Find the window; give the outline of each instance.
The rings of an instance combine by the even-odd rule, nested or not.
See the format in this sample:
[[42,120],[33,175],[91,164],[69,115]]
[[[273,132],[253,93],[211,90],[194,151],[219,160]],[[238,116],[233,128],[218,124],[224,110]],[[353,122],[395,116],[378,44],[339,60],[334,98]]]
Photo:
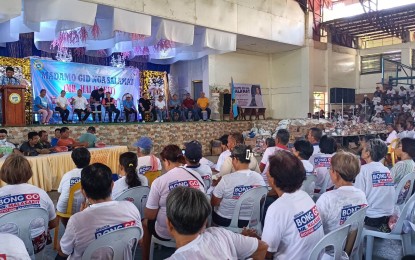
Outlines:
[[[361,57],[361,74],[365,74],[380,73],[382,72],[382,58],[387,59],[392,61],[401,62],[401,52],[393,52],[395,53],[380,54],[364,56]],[[390,62],[386,62],[384,63],[385,69],[385,71],[396,71],[397,67],[395,63]]]
[[321,110],[326,111],[328,110],[327,103],[328,103],[326,99],[328,97],[326,92],[313,92],[313,113],[318,112]]
[[411,60],[412,68],[415,68],[415,49],[412,49],[411,52]]

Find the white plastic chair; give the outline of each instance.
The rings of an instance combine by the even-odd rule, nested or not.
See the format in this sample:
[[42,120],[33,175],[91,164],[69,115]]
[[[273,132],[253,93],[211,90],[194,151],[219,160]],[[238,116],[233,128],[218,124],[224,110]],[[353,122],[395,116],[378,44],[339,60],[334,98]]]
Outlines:
[[[415,175],[415,173],[409,173],[404,176],[396,187],[395,192],[395,205],[402,209],[413,193],[414,189]],[[399,196],[403,190],[405,188],[404,187],[409,180],[410,182],[410,186],[405,198],[401,201],[399,203]]]
[[84,252],[82,256],[82,260],[87,260],[91,259],[94,252],[101,248],[111,248],[113,252],[113,259],[124,259],[124,253],[125,249],[129,246],[131,240],[136,239],[133,243],[132,254],[132,258],[134,258],[135,253],[138,241],[142,236],[142,231],[139,227],[130,227],[114,231],[105,235],[101,236],[90,244],[88,246]]
[[124,200],[132,202],[137,208],[139,210],[142,220],[144,217],[144,210],[150,190],[150,188],[146,186],[141,186],[137,187],[131,188],[125,191],[121,194],[114,200],[119,201],[124,201]]
[[150,260],[153,260],[154,252],[154,248],[156,243],[157,244],[170,248],[176,248],[176,242],[173,240],[168,241],[164,241],[160,240],[153,236],[152,236],[151,240],[150,249]]
[[[256,229],[257,233],[260,234],[262,233],[262,226],[261,221],[263,212],[263,208],[265,201],[261,204],[261,200],[266,197],[268,191],[267,187],[257,187],[249,190],[242,194],[238,200],[237,200],[230,225],[227,227],[223,227],[236,233],[241,233],[242,229],[238,227],[238,223],[241,207],[245,201],[249,199],[253,200],[253,206],[250,221],[247,228],[252,228]],[[252,224],[252,220],[256,220],[256,223]]]
[[408,215],[411,215],[414,209],[415,195],[412,195],[404,206],[398,219],[395,226],[390,233],[386,233],[378,231],[370,227],[365,226],[363,230],[363,238],[367,237],[366,251],[365,258],[367,260],[372,260],[374,238],[376,237],[379,238],[397,240],[401,240],[402,242],[403,251],[404,255],[412,254],[413,250],[411,244],[411,232],[407,233],[404,233],[404,224],[408,224],[410,223],[414,224],[413,219],[408,220]]
[[49,218],[48,213],[45,209],[41,208],[28,208],[26,209],[19,210],[3,215],[0,219],[0,226],[7,224],[13,224],[17,226],[18,230],[17,236],[24,242],[25,246],[30,257],[33,259],[35,255],[31,237],[30,226],[33,220],[38,219],[44,219],[44,226],[47,233]]
[[[351,225],[351,227],[347,241],[348,243],[350,238],[355,240],[349,242],[353,242],[353,245],[350,251],[348,253],[348,247],[345,252],[349,255],[349,259],[353,259],[358,260],[359,258],[359,252],[362,240],[362,235],[363,231],[364,221],[366,215],[367,207],[364,207],[355,212],[349,217],[347,219],[343,225]],[[353,235],[356,234],[356,236]]]
[[329,233],[322,238],[316,245],[311,252],[309,259],[310,260],[315,260],[320,259],[322,254],[324,253],[321,252],[327,248],[327,247],[332,246],[334,247],[334,258],[332,259],[341,259],[342,253],[343,255],[343,250],[347,236],[349,232],[351,225],[342,225],[337,229]]
[[312,199],[314,197],[314,193],[315,185],[316,175],[312,174],[314,175],[307,175],[305,180],[303,182],[301,189],[302,190],[309,194]]
[[206,178],[208,179],[203,179],[203,180],[205,187],[205,188],[206,193],[211,186],[212,182],[211,178]]

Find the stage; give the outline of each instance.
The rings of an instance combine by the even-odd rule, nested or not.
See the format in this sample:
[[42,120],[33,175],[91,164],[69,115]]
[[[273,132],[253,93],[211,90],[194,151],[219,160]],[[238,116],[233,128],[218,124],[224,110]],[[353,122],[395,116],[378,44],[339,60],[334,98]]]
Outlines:
[[193,140],[197,140],[202,143],[204,155],[211,155],[211,150],[210,141],[218,138],[224,134],[237,131],[241,132],[249,130],[255,125],[259,128],[263,128],[274,132],[277,125],[280,120],[259,120],[255,121],[212,121],[206,122],[202,121],[196,122],[168,122],[158,123],[154,122],[138,123],[102,123],[96,124],[92,123],[82,124],[35,125],[31,125],[20,127],[4,127],[8,132],[8,141],[20,144],[27,139],[27,132],[45,130],[49,133],[50,140],[54,135],[54,130],[64,126],[68,127],[71,131],[70,137],[77,139],[81,134],[85,132],[89,126],[95,126],[97,133],[97,137],[108,145],[116,145],[127,146],[129,150],[135,150],[133,144],[140,136],[149,136],[154,142],[154,151],[157,155],[167,144],[175,144],[182,147],[185,142]]

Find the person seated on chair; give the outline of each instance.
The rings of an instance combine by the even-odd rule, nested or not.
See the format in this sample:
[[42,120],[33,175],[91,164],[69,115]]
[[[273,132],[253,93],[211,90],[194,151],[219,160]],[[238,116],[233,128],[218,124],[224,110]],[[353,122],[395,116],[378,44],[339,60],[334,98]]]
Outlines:
[[199,117],[198,116],[197,110],[195,108],[195,101],[192,99],[191,98],[190,93],[187,93],[185,98],[182,103],[184,111],[185,116],[184,117],[189,121],[193,119],[194,120],[198,120]]
[[24,243],[18,236],[8,233],[0,233],[0,241],[2,241],[2,243],[0,243],[0,251],[2,254],[2,259],[16,259],[27,260],[31,259],[28,253]]
[[287,129],[280,129],[277,131],[276,140],[276,146],[272,147],[266,149],[264,153],[260,163],[259,168],[263,175],[265,176],[268,167],[265,167],[268,165],[269,157],[274,154],[279,150],[289,150],[287,146],[288,143],[290,138],[290,135]]
[[153,113],[154,109],[154,108],[152,105],[151,101],[148,97],[148,94],[146,93],[144,93],[142,97],[142,98],[139,99],[139,111],[141,115],[142,120],[139,122],[145,122],[144,117],[145,119],[145,113],[148,112]]
[[143,259],[148,259],[151,237],[152,235],[161,240],[168,241],[172,238],[168,231],[166,223],[166,198],[170,191],[179,186],[185,185],[199,190],[205,192],[204,184],[200,175],[196,172],[190,169],[186,169],[183,165],[185,161],[182,151],[177,145],[167,145],[160,154],[166,173],[155,179],[152,184],[144,212],[145,219],[143,223],[144,230],[144,234],[142,246]]
[[[210,167],[208,165],[204,164],[200,164],[200,161],[203,156],[202,153],[202,144],[195,140],[192,141],[187,143],[186,142],[184,154],[186,163],[185,167],[199,173],[203,180],[212,180],[212,171]],[[209,186],[210,187],[205,187],[206,191],[211,187]]]
[[50,109],[50,105],[51,106],[47,96],[46,95],[46,89],[42,89],[40,92],[40,95],[35,98],[34,103],[34,112],[36,112],[42,115],[41,125],[42,124],[49,124],[49,122],[53,114],[53,111]]
[[113,111],[115,113],[115,117],[114,121],[115,123],[119,121],[118,120],[120,114],[120,110],[116,108],[115,101],[115,99],[111,97],[111,93],[110,92],[106,92],[106,97],[102,100],[102,104],[103,104],[105,108],[108,113],[109,117],[109,121],[111,124],[112,120],[112,115]]
[[[63,175],[58,188],[58,192],[60,193],[56,208],[58,212],[65,214],[69,213],[68,210],[68,204],[70,193],[70,188],[81,180],[81,173],[82,169],[86,167],[90,164],[91,156],[90,152],[86,148],[80,147],[82,148],[77,148],[72,151],[71,156],[72,160],[76,167]],[[71,212],[72,215],[80,211],[81,205],[85,200],[85,199],[80,190],[77,190],[74,195],[72,207]],[[60,218],[65,228],[69,219],[70,218],[61,217]]]
[[6,157],[11,154],[14,153],[20,154],[19,148],[18,150],[16,147],[16,145],[7,141],[7,137],[8,133],[6,129],[0,129],[0,158]]
[[206,111],[207,112],[207,116],[206,120],[210,120],[211,109],[209,107],[209,99],[206,97],[204,92],[202,92],[201,91],[200,96],[197,100],[197,105],[198,107],[197,112],[201,120],[205,120],[204,119],[202,111]]
[[310,142],[313,146],[314,152],[313,150],[313,155],[320,152],[319,142],[323,135],[323,133],[321,129],[316,127],[312,127],[314,128],[310,128],[306,136],[306,140]]
[[167,227],[169,232],[176,242],[177,251],[168,259],[172,260],[187,259],[264,259],[267,251],[267,245],[262,241],[255,238],[249,237],[218,227],[212,227],[205,229],[208,217],[212,210],[204,193],[188,187],[177,187],[168,194],[166,203],[167,217]]
[[269,245],[266,259],[307,259],[312,251],[315,245],[323,238],[324,234],[320,215],[315,204],[309,195],[300,189],[306,177],[306,174],[302,162],[291,153],[286,151],[277,151],[277,153],[270,158],[270,165],[267,178],[270,186],[275,192],[279,198],[269,206],[265,218],[265,223],[262,235],[262,240]]
[[[72,103],[74,110],[73,112],[77,114],[78,116],[78,120],[80,120],[82,124],[83,123],[87,120],[91,112],[91,110],[87,101],[85,97],[82,96],[82,91],[83,90],[79,89],[77,91],[77,96],[73,96],[71,104]],[[82,119],[82,113],[84,113],[84,117]]]
[[65,127],[62,127],[61,130],[61,135],[57,143],[57,146],[64,146],[70,148],[68,149],[73,149],[79,147],[88,147],[88,142],[77,142],[73,139],[69,137],[70,132],[69,128]]
[[[310,142],[309,142],[305,140],[299,140],[294,143],[293,152],[293,154],[302,162],[306,172],[306,176],[313,175],[314,175],[314,166],[309,162],[309,158],[311,157],[314,150],[313,147]],[[308,190],[306,186],[306,189],[307,193],[314,193],[314,187],[312,190]]]
[[[212,194],[211,205],[215,207],[212,213],[212,221],[217,225],[226,227],[230,225],[233,213],[238,199],[247,191],[254,187],[263,186],[267,186],[260,174],[249,169],[250,158],[254,157],[250,148],[242,144],[235,146],[232,150],[231,156],[232,160],[232,164],[235,171],[222,177],[221,179],[214,189]],[[250,220],[251,212],[248,206],[241,209],[238,224],[240,228],[248,226]]]
[[83,134],[79,137],[79,142],[82,143],[88,143],[87,148],[93,148],[99,140],[96,135],[96,131],[95,127],[91,126],[89,128],[88,126],[87,132]]
[[137,173],[141,175],[145,175],[147,171],[160,171],[162,170],[162,166],[159,158],[158,158],[151,153],[152,152],[153,144],[152,140],[149,137],[143,136],[132,145],[138,149],[136,151],[138,159],[137,164],[136,170],[137,168]]
[[[114,230],[118,230],[134,226],[139,228],[143,235],[140,213],[133,203],[126,201],[112,201],[111,197],[111,193],[113,185],[111,169],[106,165],[99,163],[95,163],[82,169],[81,174],[81,191],[87,201],[81,206],[81,211],[73,215],[69,220],[63,236],[60,242],[60,247],[59,254],[62,258],[70,255],[70,259],[80,259],[88,246],[98,238]],[[113,251],[102,249],[94,252],[94,259],[112,259]],[[135,243],[131,243],[124,251],[125,259],[133,259],[131,247]],[[137,240],[142,239],[139,236]]]
[[[395,150],[395,156],[401,160],[393,166],[391,170],[391,174],[394,180],[395,187],[397,187],[401,180],[408,174],[413,174],[415,171],[415,161],[414,163],[415,155],[415,140],[411,138],[404,138],[398,142],[398,144]],[[406,197],[411,184],[409,180],[401,191],[399,191],[399,195],[397,204],[401,204]]]
[[48,133],[44,130],[42,130],[38,132],[39,136],[39,142],[37,144],[38,148],[41,149],[46,149],[53,150],[50,148],[52,148],[51,144],[48,139]]
[[316,203],[319,212],[322,220],[325,234],[327,234],[336,229],[341,225],[356,211],[367,206],[367,201],[365,193],[353,186],[353,182],[360,170],[360,162],[357,156],[348,152],[339,152],[334,155],[331,160],[330,177],[336,188],[332,191],[328,191],[322,194]]
[[[103,102],[104,96],[104,90],[103,88],[99,88],[92,91],[90,95],[90,105],[92,113],[92,118],[95,123],[95,114],[98,114],[98,118],[99,122],[102,122],[102,113],[101,103]],[[95,110],[98,113],[94,113]]]
[[214,172],[219,172],[223,163],[227,157],[228,158],[231,154],[231,152],[228,147],[228,134],[222,135],[219,139],[221,142],[222,153],[220,154],[214,169],[216,171]]
[[54,147],[56,146],[58,141],[60,137],[60,130],[61,130],[60,128],[56,128],[54,132],[55,138],[54,136],[51,140],[51,146]]
[[129,118],[131,114],[134,114],[134,122],[137,122],[137,113],[136,109],[132,100],[132,96],[131,95],[127,95],[125,101],[124,99],[123,104],[125,116],[126,123],[130,121],[130,118]]
[[172,120],[170,121],[181,121],[182,119],[181,103],[179,99],[178,98],[177,94],[175,94],[171,97],[173,98],[169,100],[169,104],[170,114]]
[[70,113],[68,109],[68,101],[66,97],[65,98],[66,93],[65,90],[62,90],[59,97],[58,97],[56,101],[56,105],[55,110],[59,112],[62,119],[62,123],[65,124],[69,123],[68,122],[68,118]]
[[[14,212],[29,208],[41,208],[47,210],[49,220],[47,228],[44,225],[43,219],[39,219],[31,220],[30,216],[27,216],[27,221],[32,221],[30,233],[36,253],[40,252],[46,245],[48,230],[57,227],[57,220],[54,205],[47,193],[42,189],[27,183],[32,178],[33,174],[31,166],[28,160],[23,156],[15,154],[12,154],[6,158],[0,170],[0,180],[8,184],[0,189],[0,201],[2,201],[0,213],[0,217],[8,213]],[[5,232],[13,234],[18,234],[17,226],[13,224],[7,224],[0,227],[0,232]],[[3,240],[0,244],[4,242]]]
[[380,229],[381,230],[390,232],[388,225],[389,217],[393,214],[395,202],[394,200],[395,194],[394,182],[389,170],[381,161],[387,155],[387,146],[381,139],[372,139],[364,145],[362,153],[362,158],[368,163],[360,167],[360,172],[356,178],[354,186],[364,192],[366,196],[369,205],[366,214],[365,225]]
[[140,186],[148,186],[148,181],[146,177],[142,175],[137,173],[137,156],[132,152],[126,152],[121,154],[119,158],[120,172],[121,178],[114,182],[114,185],[112,191],[112,199],[117,199],[122,193],[128,189]]
[[[228,143],[227,145],[230,151],[232,152],[235,146],[239,145],[244,143],[244,138],[242,134],[238,132],[235,132],[228,135]],[[220,169],[220,172],[215,176],[219,177],[223,176],[232,172],[235,172],[235,169],[233,165],[233,160],[229,155],[224,161]],[[258,162],[254,156],[252,156],[249,161],[249,169],[256,172],[260,173],[260,168],[259,170]],[[214,185],[215,187],[216,183],[217,182],[213,181]]]
[[159,95],[157,100],[155,102],[155,108],[157,116],[157,120],[158,122],[162,122],[165,120],[166,116],[166,103],[164,99],[163,101],[163,96],[161,95]]
[[24,154],[22,155],[29,156],[36,156],[40,154],[49,154],[51,150],[47,149],[43,149],[39,148],[38,143],[40,139],[39,134],[36,132],[29,132],[28,135],[28,141],[24,142],[20,147],[20,152]]

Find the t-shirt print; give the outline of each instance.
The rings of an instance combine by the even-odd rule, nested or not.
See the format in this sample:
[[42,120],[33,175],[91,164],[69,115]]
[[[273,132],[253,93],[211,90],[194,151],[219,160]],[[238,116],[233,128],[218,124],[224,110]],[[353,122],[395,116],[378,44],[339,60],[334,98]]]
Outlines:
[[340,219],[340,225],[343,225],[350,216],[354,214],[354,213],[362,208],[366,207],[368,205],[366,204],[363,204],[359,205],[348,205],[344,206],[341,210]]
[[40,208],[40,197],[38,193],[30,193],[28,194],[6,195],[7,196],[0,197],[0,214],[8,213],[11,212],[27,208]]
[[177,187],[181,186],[185,187],[189,187],[193,188],[198,189],[200,188],[200,184],[198,180],[184,180],[180,181],[176,180],[172,182],[171,182],[168,184],[169,190],[170,191]]
[[139,174],[145,174],[146,172],[151,170],[152,168],[152,166],[141,166],[138,171]]
[[376,171],[372,173],[372,186],[375,187],[394,186],[394,182],[390,172],[382,172]]
[[294,221],[295,223],[301,238],[302,238],[306,237],[314,232],[319,228],[322,226],[321,218],[316,206],[313,206],[309,211],[305,212],[301,212],[295,215],[294,216]]
[[328,168],[330,168],[331,157],[318,157],[314,158],[314,167],[317,168],[323,167]]
[[135,220],[131,220],[131,221],[126,222],[111,226],[107,225],[96,229],[95,235],[95,239],[96,239],[103,235],[110,233],[114,231],[123,229],[128,227],[132,227],[135,226],[136,222]]
[[76,184],[80,182],[81,180],[81,178],[79,177],[74,177],[70,179],[70,187],[71,187]]
[[239,185],[234,188],[232,199],[238,199],[246,192],[253,188],[258,187],[262,187],[259,185],[250,185],[246,186],[242,185]]

